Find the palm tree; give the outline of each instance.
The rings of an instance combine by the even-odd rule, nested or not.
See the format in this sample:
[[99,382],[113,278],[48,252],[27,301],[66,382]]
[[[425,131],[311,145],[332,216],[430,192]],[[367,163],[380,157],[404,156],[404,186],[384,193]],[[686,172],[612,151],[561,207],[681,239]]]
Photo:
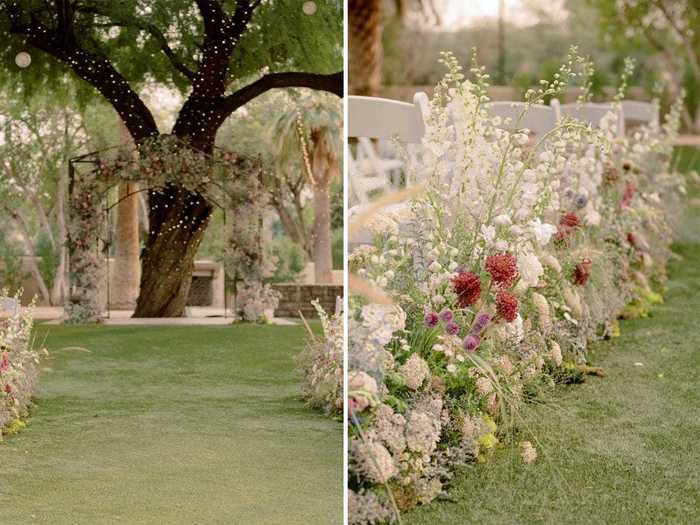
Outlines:
[[279,116],[272,127],[272,143],[276,146],[278,171],[283,174],[291,169],[302,169],[305,176],[307,185],[313,191],[314,222],[311,241],[313,262],[315,266],[315,283],[320,284],[332,284],[331,225],[331,188],[333,181],[340,178],[340,166],[342,151],[342,107],[338,100],[324,94],[316,93],[300,97],[297,104],[293,105]]
[[382,81],[382,61],[383,57],[382,42],[382,27],[384,14],[384,7],[389,7],[387,17],[394,16],[404,22],[409,12],[419,13],[424,20],[439,24],[440,16],[433,0],[349,0],[348,5],[349,68],[349,82],[350,94],[365,96],[378,96]]
[[378,96],[382,77],[382,5],[384,0],[349,0],[348,7],[349,63],[349,75],[350,91],[352,95],[373,96]]

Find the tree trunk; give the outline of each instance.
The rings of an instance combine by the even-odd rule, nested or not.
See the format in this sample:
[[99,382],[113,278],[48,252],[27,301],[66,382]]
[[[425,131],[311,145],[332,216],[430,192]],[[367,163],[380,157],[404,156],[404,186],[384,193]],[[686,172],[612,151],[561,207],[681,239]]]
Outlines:
[[68,169],[62,166],[57,186],[56,195],[56,219],[58,224],[59,262],[57,266],[53,286],[51,292],[51,305],[58,305],[62,304],[67,296],[67,277],[66,275],[68,254],[67,251],[67,231],[64,202],[66,197],[65,195],[68,182]]
[[330,185],[328,182],[314,187],[314,222],[313,245],[313,257],[315,268],[315,284],[333,284],[333,279],[332,264],[330,216],[331,201],[330,196]]
[[354,95],[371,96],[378,96],[382,78],[382,11],[381,6],[382,0],[349,0],[348,7],[349,47],[349,67],[350,93]]
[[161,190],[151,192],[149,197],[150,205],[149,219],[150,229],[141,258],[142,273],[140,291],[134,317],[182,317],[188,300],[194,266],[194,260],[210,218],[212,207],[201,195],[192,193],[173,184]]
[[139,240],[138,199],[135,193],[138,189],[138,185],[130,182],[122,182],[119,186],[118,196],[119,202],[116,207],[115,253],[111,278],[110,301],[110,306],[116,309],[130,310],[135,307],[139,291],[140,266],[139,259],[139,252],[140,244]]
[[[139,259],[140,238],[139,233],[139,217],[138,184],[131,182],[123,182],[119,185],[118,196],[118,202],[116,209],[115,256],[111,279],[110,294],[110,306],[116,309],[130,310],[135,307],[139,291],[140,266]],[[125,147],[133,147],[133,140],[126,127],[120,120],[120,130],[121,140]],[[138,161],[137,156],[134,161]]]

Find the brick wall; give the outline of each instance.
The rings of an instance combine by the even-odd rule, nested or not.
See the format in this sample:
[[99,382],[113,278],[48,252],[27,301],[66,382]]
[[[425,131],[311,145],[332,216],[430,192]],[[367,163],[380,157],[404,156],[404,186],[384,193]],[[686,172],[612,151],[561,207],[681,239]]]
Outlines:
[[285,284],[277,284],[272,287],[282,294],[279,305],[275,312],[275,317],[299,317],[299,310],[305,318],[316,318],[316,312],[310,301],[317,299],[327,312],[332,314],[335,310],[336,297],[343,297],[343,287],[339,285],[307,285]]

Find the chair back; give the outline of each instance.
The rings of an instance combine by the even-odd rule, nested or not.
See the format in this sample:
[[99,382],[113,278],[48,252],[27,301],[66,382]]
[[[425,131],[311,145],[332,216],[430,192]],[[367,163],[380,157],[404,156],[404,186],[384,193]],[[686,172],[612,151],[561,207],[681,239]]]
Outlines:
[[622,103],[623,112],[625,121],[629,121],[640,122],[646,124],[659,124],[659,109],[658,105],[654,103],[630,100],[623,100]]
[[[560,104],[557,99],[553,99],[550,104],[556,111],[559,119],[566,117],[570,117],[585,123],[589,124],[594,128],[600,127],[600,122],[607,113],[614,110],[613,104],[609,103],[591,103],[593,102],[582,103]],[[624,117],[623,112],[618,112],[617,136],[624,136]]]
[[558,120],[555,108],[548,106],[537,104],[533,104],[529,106],[523,102],[500,101],[488,104],[488,109],[491,115],[511,120],[510,126],[500,126],[504,129],[514,130],[515,126],[519,129],[525,128],[529,130],[534,134],[540,136],[545,134],[555,128]]
[[420,143],[425,132],[422,109],[418,101],[411,104],[399,101],[381,98],[358,96],[348,96],[348,136],[390,140],[396,138],[405,143]]

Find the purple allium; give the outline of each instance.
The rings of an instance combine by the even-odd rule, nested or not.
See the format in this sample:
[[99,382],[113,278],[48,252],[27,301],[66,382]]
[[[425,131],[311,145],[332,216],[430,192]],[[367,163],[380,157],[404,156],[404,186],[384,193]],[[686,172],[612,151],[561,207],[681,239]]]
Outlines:
[[450,323],[454,320],[454,316],[453,312],[449,309],[445,309],[440,312],[439,316],[440,320],[444,322],[445,323]]
[[457,334],[460,330],[460,329],[459,325],[453,322],[448,322],[445,327],[446,332],[451,335],[453,335]]
[[434,312],[430,311],[425,314],[424,321],[427,327],[434,327],[438,324],[439,320],[439,319],[438,315]]
[[477,315],[474,323],[471,329],[471,334],[476,335],[480,335],[490,322],[491,318],[489,314],[482,312]]
[[480,343],[480,338],[478,335],[474,335],[470,334],[464,338],[463,343],[463,347],[468,351],[472,352],[476,350]]

